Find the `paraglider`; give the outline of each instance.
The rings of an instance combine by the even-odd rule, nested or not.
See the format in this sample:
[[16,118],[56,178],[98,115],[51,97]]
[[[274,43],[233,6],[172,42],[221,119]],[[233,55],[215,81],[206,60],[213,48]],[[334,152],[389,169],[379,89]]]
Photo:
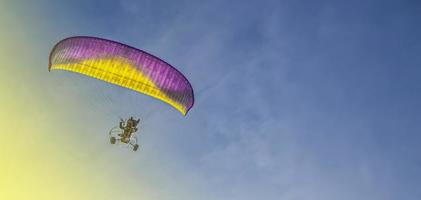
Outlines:
[[137,150],[139,146],[137,143],[137,138],[135,134],[138,130],[137,125],[139,124],[140,120],[140,119],[136,120],[135,121],[133,117],[131,117],[126,121],[125,122],[122,118],[119,125],[119,127],[114,127],[110,132],[110,140],[111,144],[116,144],[116,142],[120,142],[122,143],[131,145],[133,147],[133,151]]
[[[57,43],[53,48],[50,54],[48,70],[63,70],[78,73],[129,89],[155,98],[161,100],[175,108],[185,116],[193,106],[194,102],[193,88],[185,76],[174,67],[159,58],[144,51],[118,42],[100,38],[83,36],[77,36],[64,39]],[[130,143],[129,138],[124,132],[119,141]],[[126,126],[134,122],[139,123],[139,122],[128,120]],[[112,136],[116,141],[118,137]],[[112,144],[114,139],[110,139]],[[132,132],[128,135],[132,136]]]

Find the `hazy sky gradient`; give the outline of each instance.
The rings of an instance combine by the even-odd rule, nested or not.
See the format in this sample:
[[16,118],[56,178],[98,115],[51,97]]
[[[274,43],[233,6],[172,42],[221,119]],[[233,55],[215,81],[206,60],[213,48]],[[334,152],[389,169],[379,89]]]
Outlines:
[[[218,199],[235,200],[276,199],[294,200],[298,199],[343,200],[412,200],[421,199],[421,94],[421,25],[421,4],[416,1],[303,1],[159,1],[139,1],[135,0],[113,1],[43,1],[16,5],[23,23],[41,26],[28,33],[39,50],[34,58],[39,65],[25,71],[42,85],[50,103],[55,104],[69,98],[74,99],[80,107],[61,111],[56,109],[54,113],[66,119],[65,128],[72,129],[74,135],[59,136],[74,141],[79,137],[88,137],[81,144],[81,149],[73,151],[68,147],[69,158],[98,160],[106,166],[116,156],[121,165],[110,165],[123,171],[118,174],[132,179],[130,188],[150,187],[151,199]],[[52,46],[61,39],[72,35],[90,35],[120,41],[155,54],[178,68],[192,82],[197,102],[186,118],[170,107],[149,97],[74,74],[47,71],[48,54]],[[145,120],[141,135],[141,151],[135,154],[109,145],[106,130],[126,115],[139,115]],[[91,119],[94,126],[89,126]]]

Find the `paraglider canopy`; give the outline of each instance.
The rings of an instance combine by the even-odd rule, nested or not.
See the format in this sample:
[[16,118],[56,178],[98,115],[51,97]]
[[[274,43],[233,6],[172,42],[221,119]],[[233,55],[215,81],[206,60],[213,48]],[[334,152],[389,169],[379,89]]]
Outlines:
[[159,99],[169,104],[174,107],[184,115],[191,109],[194,103],[194,93],[191,85],[185,76],[174,67],[159,58],[139,49],[117,42],[101,38],[82,36],[77,36],[64,39],[56,44],[50,53],[49,64],[49,70],[65,70],[82,74],[130,89]]

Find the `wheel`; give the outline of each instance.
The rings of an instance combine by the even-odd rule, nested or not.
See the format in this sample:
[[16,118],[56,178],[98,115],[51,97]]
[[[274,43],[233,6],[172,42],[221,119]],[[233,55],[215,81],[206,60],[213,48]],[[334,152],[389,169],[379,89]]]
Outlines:
[[116,142],[116,138],[115,137],[111,137],[110,140],[111,144],[115,144]]
[[136,144],[133,146],[133,151],[137,151],[137,150],[139,146],[140,145]]

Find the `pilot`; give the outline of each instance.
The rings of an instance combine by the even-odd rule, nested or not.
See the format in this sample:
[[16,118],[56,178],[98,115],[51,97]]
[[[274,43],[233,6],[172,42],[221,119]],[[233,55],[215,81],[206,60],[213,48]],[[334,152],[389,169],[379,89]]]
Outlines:
[[132,134],[136,132],[138,130],[137,125],[139,124],[140,120],[141,119],[136,120],[135,121],[133,117],[130,117],[127,121],[125,125],[124,120],[121,119],[120,123],[120,127],[123,131],[123,132],[120,136],[123,138],[130,138]]

